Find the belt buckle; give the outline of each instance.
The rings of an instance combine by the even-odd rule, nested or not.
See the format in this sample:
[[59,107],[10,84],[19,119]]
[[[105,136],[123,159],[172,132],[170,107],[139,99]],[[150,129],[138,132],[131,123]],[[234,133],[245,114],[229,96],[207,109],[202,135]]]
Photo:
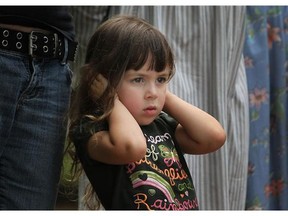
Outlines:
[[37,32],[33,31],[29,34],[29,55],[33,57],[35,57],[34,53],[32,52],[37,49],[37,45],[33,43],[37,40],[37,35],[34,34]]
[[[52,53],[52,55],[48,53],[51,53],[52,52],[48,50],[52,48],[48,45],[48,44],[52,45],[51,44],[50,42],[48,43],[48,35],[43,34],[45,33],[35,31],[31,31],[31,32],[29,35],[29,55],[33,57],[56,57],[57,50],[58,46],[58,36],[55,32],[53,35],[54,45]],[[41,50],[40,47],[37,47],[36,41],[38,40],[38,41],[41,46],[41,42],[42,44]],[[43,40],[39,42],[38,37],[41,37],[39,36],[43,37],[40,39]],[[38,55],[34,53],[37,50]],[[47,39],[47,45],[45,45],[46,41],[45,40]],[[44,46],[43,44],[44,42]],[[40,53],[42,54],[39,54]]]

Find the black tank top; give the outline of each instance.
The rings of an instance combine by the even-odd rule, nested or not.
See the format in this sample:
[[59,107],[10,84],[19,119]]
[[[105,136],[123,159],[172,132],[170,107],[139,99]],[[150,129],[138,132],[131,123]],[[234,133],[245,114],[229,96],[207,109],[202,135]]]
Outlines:
[[58,31],[56,32],[61,33],[69,39],[73,41],[75,40],[75,33],[74,24],[72,20],[72,17],[70,13],[68,7],[64,6],[0,6],[0,23],[21,25],[24,26],[35,27],[44,29]]

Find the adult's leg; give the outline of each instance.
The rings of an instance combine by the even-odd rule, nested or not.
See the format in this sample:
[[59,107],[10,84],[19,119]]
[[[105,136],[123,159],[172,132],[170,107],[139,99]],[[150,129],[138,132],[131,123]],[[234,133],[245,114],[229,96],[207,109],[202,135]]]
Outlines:
[[59,60],[54,59],[32,60],[27,57],[14,55],[2,55],[0,62],[1,68],[1,86],[2,90],[0,94],[1,136],[0,175],[0,209],[53,209],[56,201],[57,191],[61,168],[66,131],[66,125],[65,121],[70,95],[71,72],[67,64],[61,65]]

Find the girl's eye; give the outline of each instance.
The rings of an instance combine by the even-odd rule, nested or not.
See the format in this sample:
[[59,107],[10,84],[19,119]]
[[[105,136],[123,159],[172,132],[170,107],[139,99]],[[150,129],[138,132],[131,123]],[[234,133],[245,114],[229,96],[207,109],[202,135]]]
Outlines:
[[166,83],[167,82],[167,78],[165,77],[159,77],[158,79],[157,77],[157,82],[162,83]]
[[139,83],[144,82],[144,79],[139,77],[138,78],[134,78],[132,81],[132,82]]

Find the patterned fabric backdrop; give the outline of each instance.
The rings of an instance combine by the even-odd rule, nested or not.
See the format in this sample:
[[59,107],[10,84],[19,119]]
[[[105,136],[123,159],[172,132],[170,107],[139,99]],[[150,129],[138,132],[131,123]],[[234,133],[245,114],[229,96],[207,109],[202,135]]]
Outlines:
[[249,94],[250,114],[250,140],[247,190],[246,209],[288,209],[288,159],[287,155],[288,151],[287,140],[287,111],[288,51],[288,7],[280,6],[247,6],[246,38],[244,46],[244,54]]

